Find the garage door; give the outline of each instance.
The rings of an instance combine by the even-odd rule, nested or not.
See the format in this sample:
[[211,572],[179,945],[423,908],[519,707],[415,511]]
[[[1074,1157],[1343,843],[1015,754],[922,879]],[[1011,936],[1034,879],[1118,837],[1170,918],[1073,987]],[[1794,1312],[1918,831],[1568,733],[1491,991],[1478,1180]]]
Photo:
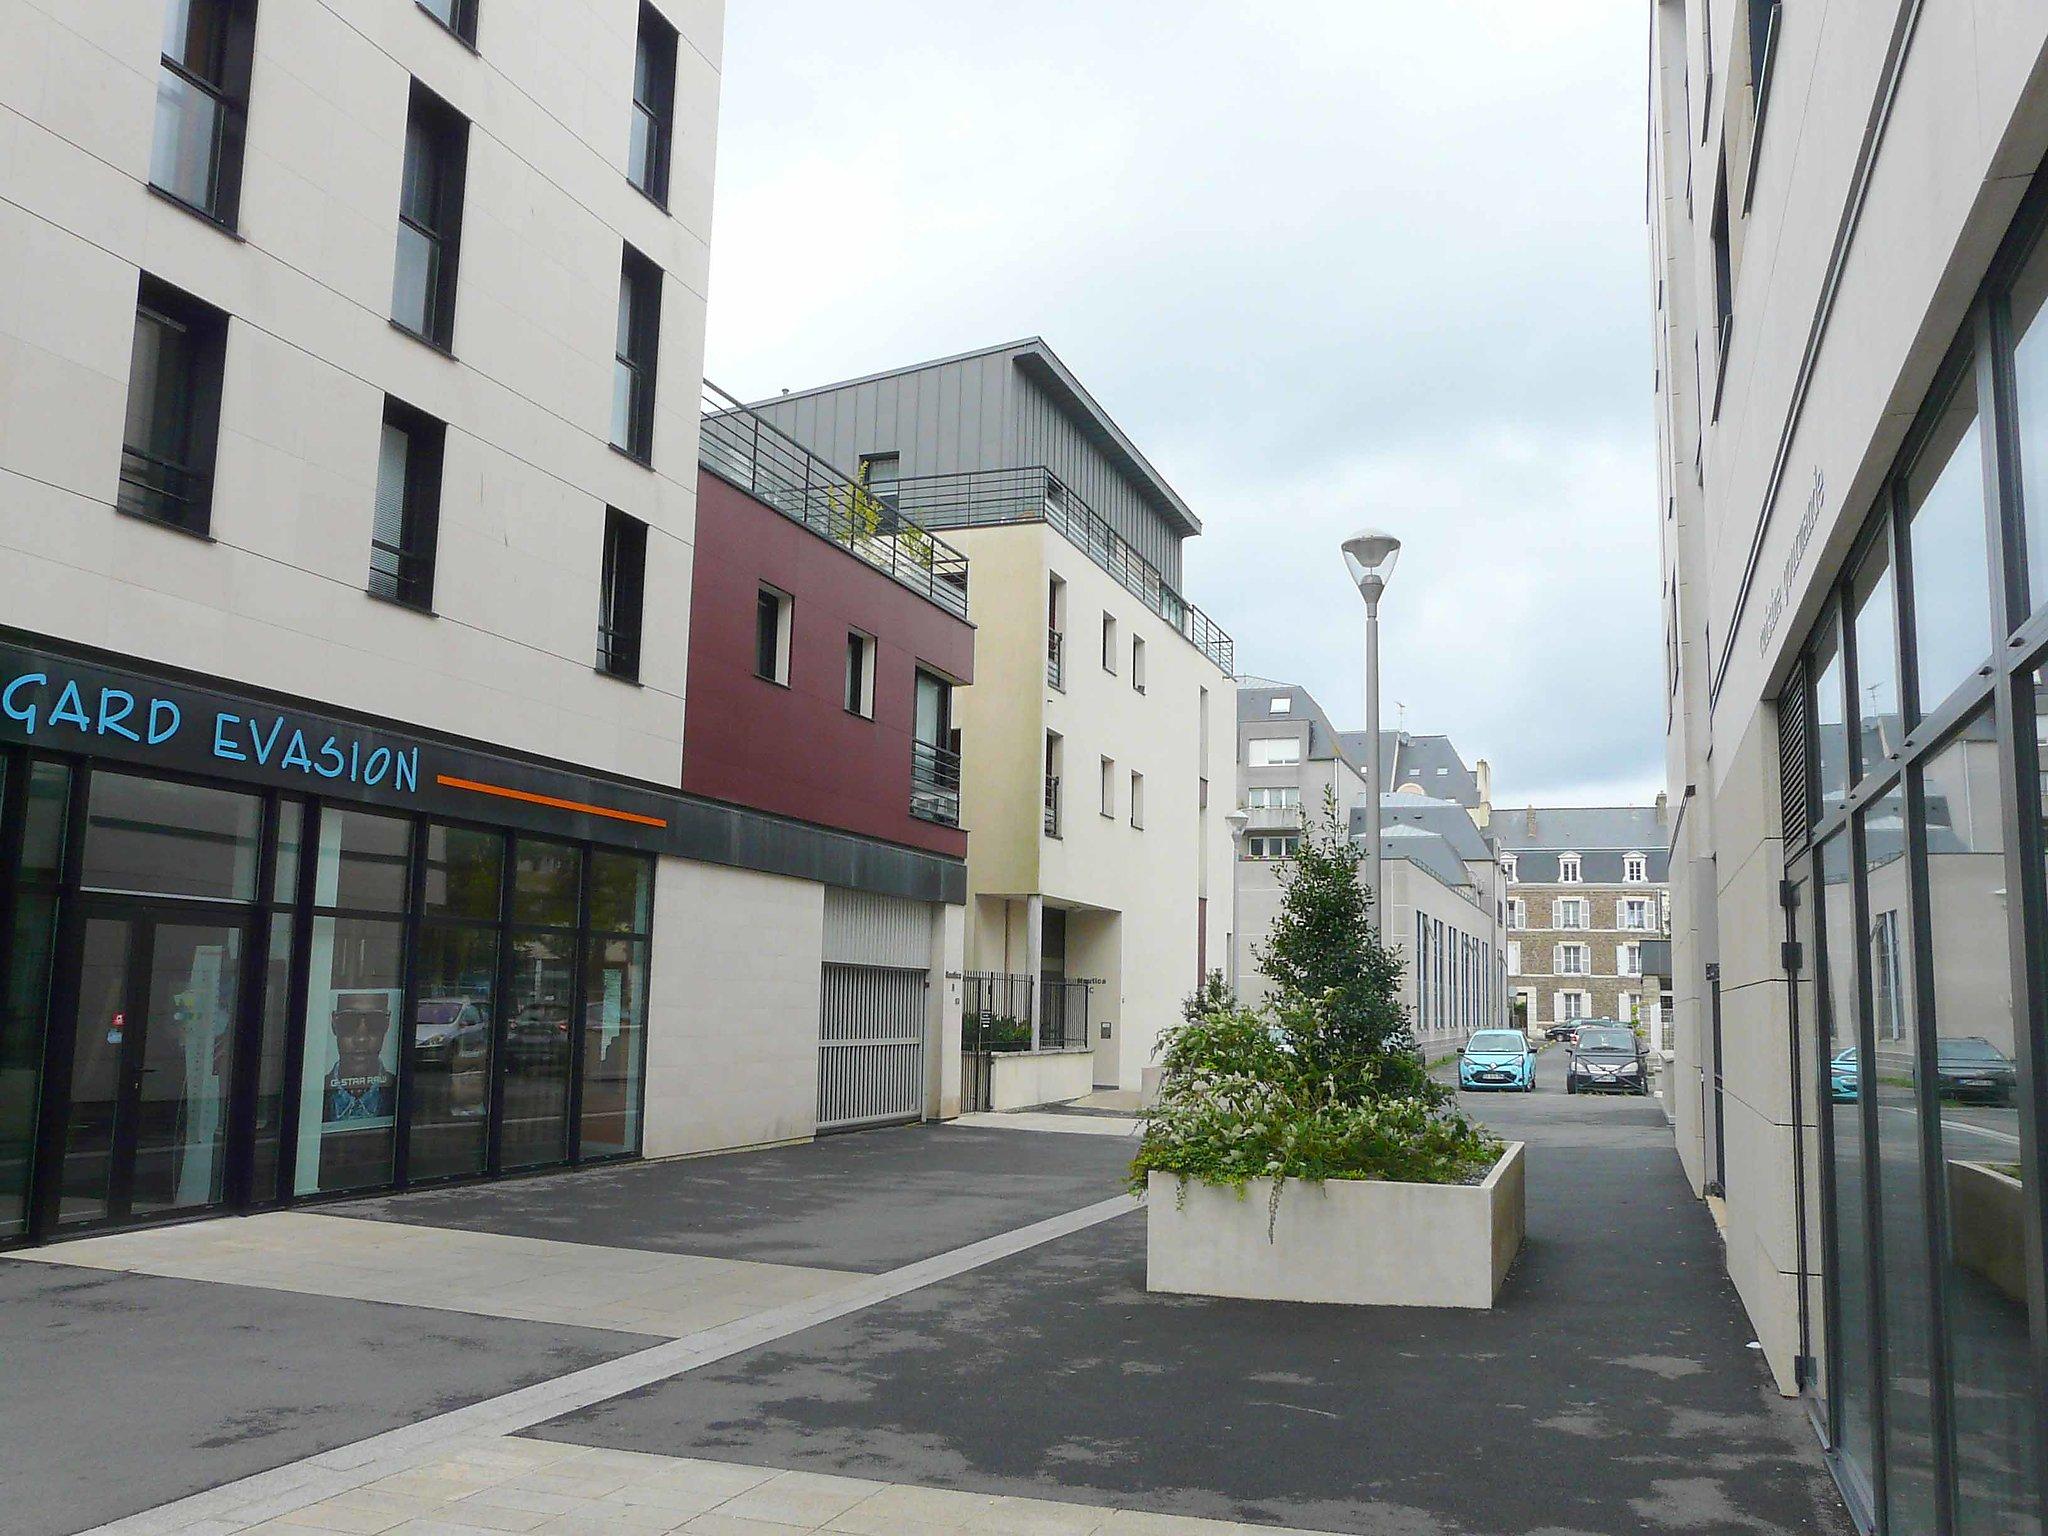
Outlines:
[[925,1102],[925,1024],[932,919],[927,904],[848,892],[827,891],[821,993],[818,1127],[822,1132],[921,1119]]

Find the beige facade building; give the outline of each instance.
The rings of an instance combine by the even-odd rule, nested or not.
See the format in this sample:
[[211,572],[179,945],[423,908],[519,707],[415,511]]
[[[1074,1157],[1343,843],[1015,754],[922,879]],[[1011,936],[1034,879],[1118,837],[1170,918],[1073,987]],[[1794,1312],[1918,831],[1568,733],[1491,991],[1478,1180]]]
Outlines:
[[2048,1278],[2042,1137],[2048,1129],[2048,920],[2041,796],[2048,640],[2048,244],[2048,9],[2023,3],[1819,5],[1658,0],[1650,48],[1649,211],[1666,655],[1677,1146],[1695,1188],[1719,1203],[1729,1270],[1781,1390],[1802,1396],[1859,1525],[1884,1532],[2040,1532],[2048,1473]]

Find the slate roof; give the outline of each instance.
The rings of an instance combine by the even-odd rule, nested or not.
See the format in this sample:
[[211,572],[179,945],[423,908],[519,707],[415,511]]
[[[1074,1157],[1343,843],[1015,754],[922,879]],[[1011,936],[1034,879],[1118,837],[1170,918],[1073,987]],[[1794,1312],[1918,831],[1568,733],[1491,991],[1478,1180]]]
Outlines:
[[1567,851],[1580,853],[1582,882],[1590,884],[1622,884],[1627,852],[1645,854],[1649,883],[1663,883],[1668,879],[1670,830],[1654,806],[1497,808],[1489,826],[1503,852],[1516,854],[1519,883],[1555,883],[1558,872],[1558,856]]
[[[1465,809],[1453,801],[1404,793],[1381,796],[1383,836],[1393,826],[1415,826],[1441,837],[1461,861],[1490,862],[1496,856],[1486,836],[1480,832]],[[1363,835],[1365,810],[1361,804],[1350,809],[1349,834],[1355,838]]]
[[1456,851],[1442,835],[1418,825],[1403,822],[1383,827],[1381,839],[1382,858],[1386,861],[1405,860],[1423,868],[1451,888],[1467,890],[1473,888],[1473,881]]
[[[1293,723],[1305,721],[1309,724],[1308,760],[1331,760],[1339,755],[1339,734],[1313,696],[1300,686],[1261,679],[1240,679],[1238,691],[1238,718],[1240,725]],[[1289,709],[1281,713],[1272,713],[1269,702],[1280,695],[1290,699]]]

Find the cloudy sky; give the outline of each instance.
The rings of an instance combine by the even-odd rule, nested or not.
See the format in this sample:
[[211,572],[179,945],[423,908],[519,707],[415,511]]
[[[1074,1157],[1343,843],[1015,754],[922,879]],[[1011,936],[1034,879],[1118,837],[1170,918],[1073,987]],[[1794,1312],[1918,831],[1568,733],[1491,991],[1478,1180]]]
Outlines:
[[1466,756],[1493,762],[1497,802],[1646,799],[1662,772],[1651,356],[1643,211],[1646,22],[1640,7],[1609,0],[1436,0],[1420,7],[1379,0],[1104,0],[1028,8],[980,0],[737,0],[728,7],[707,372],[735,394],[756,397],[1035,334],[1049,342],[1205,521],[1187,553],[1187,594],[1235,635],[1240,671],[1303,683],[1346,728],[1361,717],[1360,605],[1335,548],[1359,524],[1385,525],[1407,546],[1382,611],[1385,719],[1451,735]]

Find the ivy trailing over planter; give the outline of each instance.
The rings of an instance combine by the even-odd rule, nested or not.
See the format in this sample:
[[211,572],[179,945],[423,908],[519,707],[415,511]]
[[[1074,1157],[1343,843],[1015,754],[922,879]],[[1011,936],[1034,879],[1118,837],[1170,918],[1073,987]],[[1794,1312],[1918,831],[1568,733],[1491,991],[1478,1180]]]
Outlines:
[[1271,1224],[1286,1180],[1368,1179],[1430,1183],[1474,1183],[1501,1157],[1504,1144],[1457,1109],[1453,1094],[1429,1077],[1416,1052],[1400,995],[1401,957],[1382,943],[1370,918],[1373,896],[1357,878],[1361,852],[1339,831],[1333,802],[1318,823],[1305,827],[1300,852],[1282,877],[1283,904],[1260,960],[1275,989],[1263,1008],[1246,1008],[1215,975],[1184,1006],[1184,1022],[1161,1037],[1162,1086],[1158,1102],[1144,1114],[1142,1141],[1131,1168],[1131,1188],[1142,1193],[1153,1170],[1191,1179],[1244,1191],[1251,1179],[1272,1179]]

